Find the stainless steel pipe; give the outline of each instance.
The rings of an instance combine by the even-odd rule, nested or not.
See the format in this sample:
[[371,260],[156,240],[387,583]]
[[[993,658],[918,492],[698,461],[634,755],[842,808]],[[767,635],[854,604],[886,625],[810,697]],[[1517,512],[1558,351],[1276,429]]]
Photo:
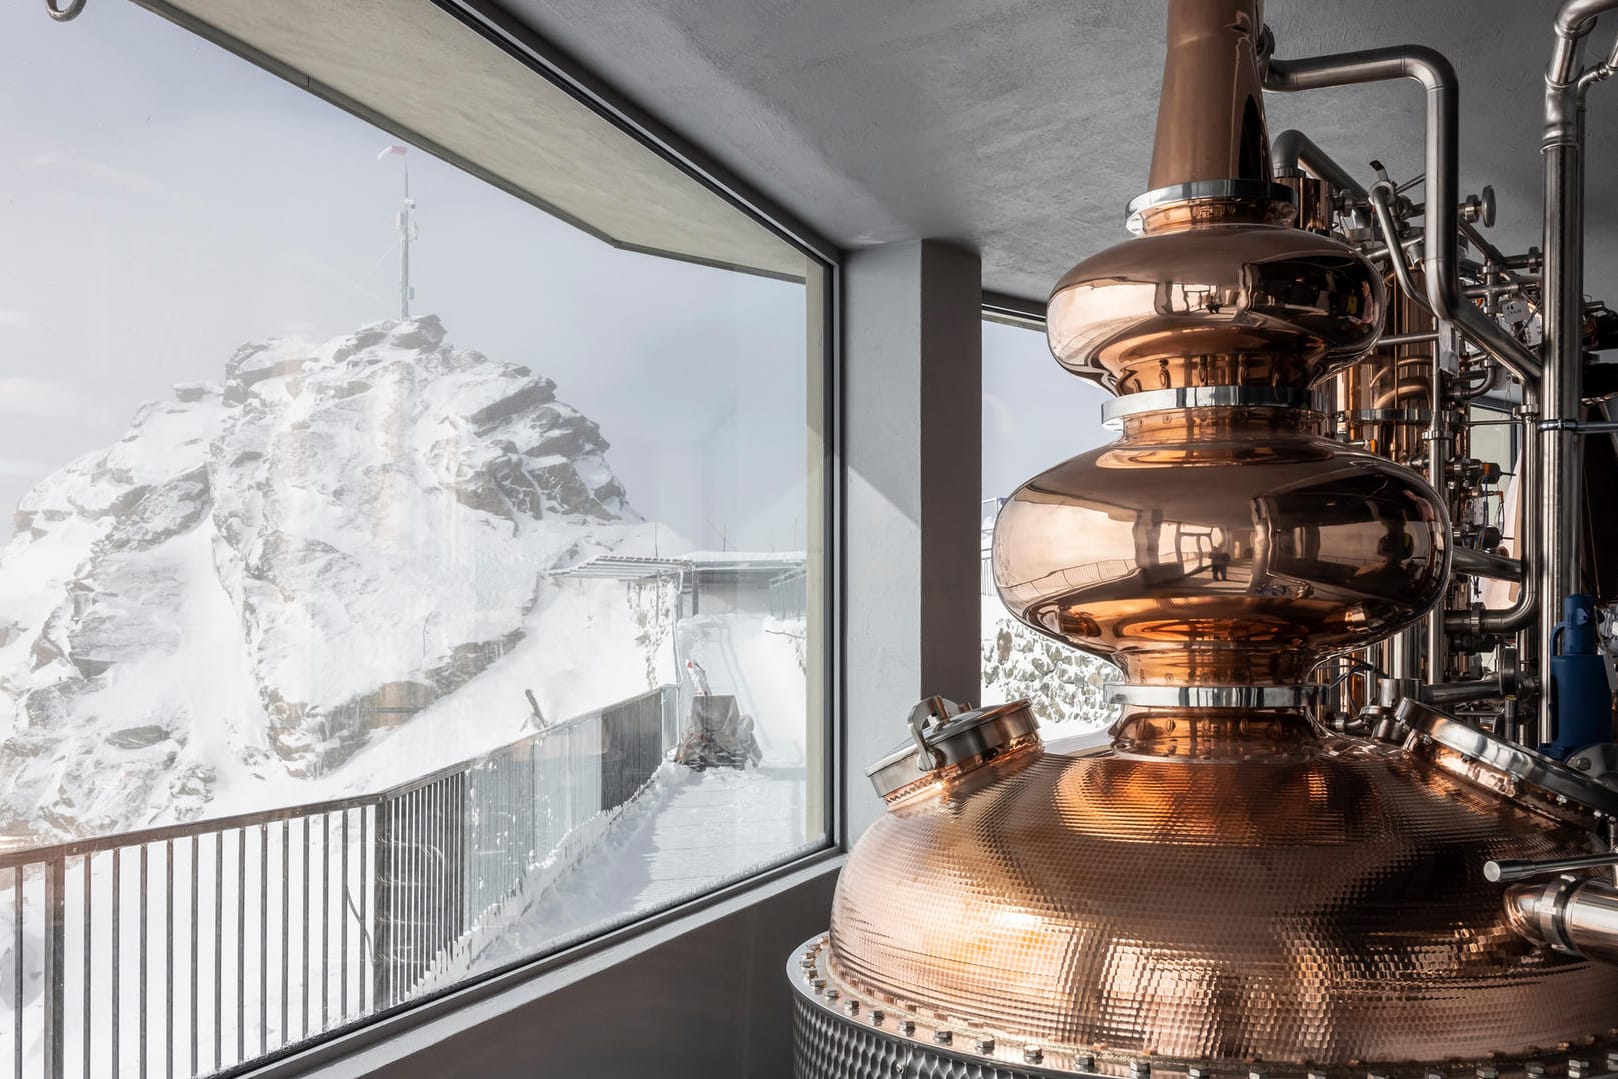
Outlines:
[[1273,139],[1272,157],[1277,170],[1302,168],[1340,191],[1345,191],[1359,198],[1366,198],[1366,188],[1300,130],[1287,129]]
[[1580,882],[1572,878],[1563,877],[1546,884],[1517,884],[1507,890],[1506,909],[1513,928],[1524,937],[1538,944],[1586,958],[1618,963],[1618,891],[1610,884],[1592,880]]
[[[1544,160],[1543,247],[1544,251],[1542,421],[1549,425],[1539,431],[1546,481],[1540,497],[1543,504],[1540,538],[1539,587],[1545,599],[1538,617],[1538,638],[1548,642],[1559,617],[1559,597],[1581,590],[1577,578],[1580,561],[1580,513],[1583,491],[1582,453],[1577,432],[1560,424],[1581,416],[1582,369],[1584,182],[1584,107],[1586,90],[1594,81],[1583,68],[1586,40],[1600,14],[1618,7],[1618,0],[1568,0],[1557,12],[1553,53],[1545,75],[1544,126],[1541,150]],[[1554,719],[1547,696],[1540,703],[1539,729],[1542,742],[1555,740]]]
[[1453,552],[1452,565],[1453,573],[1517,582],[1523,580],[1523,563],[1518,559],[1471,548],[1458,548]]
[[[1426,107],[1424,249],[1426,295],[1437,318],[1453,323],[1470,340],[1523,382],[1523,417],[1532,418],[1537,412],[1542,366],[1538,358],[1464,297],[1459,279],[1457,201],[1458,139],[1458,80],[1447,58],[1423,46],[1402,46],[1294,60],[1270,59],[1266,73],[1265,88],[1283,93],[1408,78],[1418,81],[1426,92]],[[1539,440],[1531,429],[1525,429],[1520,470],[1522,524],[1517,550],[1525,565],[1525,576],[1516,601],[1508,609],[1465,613],[1466,627],[1494,633],[1513,633],[1532,625],[1540,608],[1540,575],[1534,572],[1533,538],[1540,534]],[[1536,666],[1541,644],[1537,637],[1524,634],[1518,642],[1521,661],[1530,670]],[[1446,616],[1445,625],[1457,624]]]
[[1448,59],[1434,50],[1420,46],[1401,46],[1292,60],[1270,59],[1266,76],[1265,89],[1292,92],[1410,78],[1420,83],[1426,92],[1425,201],[1429,211],[1424,213],[1424,258],[1428,299],[1437,317],[1455,323],[1464,335],[1524,381],[1539,380],[1541,361],[1502,328],[1486,317],[1462,295],[1458,271],[1457,175],[1458,135],[1458,81]]

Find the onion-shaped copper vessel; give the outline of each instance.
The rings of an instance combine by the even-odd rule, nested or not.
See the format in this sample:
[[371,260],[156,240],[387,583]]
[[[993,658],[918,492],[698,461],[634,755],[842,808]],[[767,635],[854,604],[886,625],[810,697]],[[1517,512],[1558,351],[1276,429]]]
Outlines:
[[1029,626],[1117,662],[1126,680],[1112,691],[1124,708],[1107,747],[1042,746],[1015,706],[954,716],[934,702],[911,717],[913,741],[872,770],[889,810],[857,843],[840,878],[829,936],[810,943],[798,959],[800,1077],[1099,1075],[1419,1076],[1523,1072],[1542,1055],[1604,1051],[1618,1029],[1618,968],[1543,949],[1521,933],[1484,864],[1598,850],[1597,840],[1550,801],[1517,800],[1512,785],[1475,782],[1476,754],[1412,740],[1405,748],[1322,733],[1305,714],[1310,671],[1326,658],[1371,644],[1418,620],[1441,596],[1450,570],[1445,502],[1410,468],[1324,438],[1310,388],[1357,361],[1375,344],[1384,300],[1382,278],[1351,248],[1290,226],[1290,192],[1271,182],[1258,75],[1259,0],[1171,0],[1168,56],[1150,191],[1131,207],[1142,236],[1078,264],[1052,295],[1047,328],[1061,364],[1112,388],[1121,439],[1031,479],[1005,505],[996,526],[992,562],[1001,598]]

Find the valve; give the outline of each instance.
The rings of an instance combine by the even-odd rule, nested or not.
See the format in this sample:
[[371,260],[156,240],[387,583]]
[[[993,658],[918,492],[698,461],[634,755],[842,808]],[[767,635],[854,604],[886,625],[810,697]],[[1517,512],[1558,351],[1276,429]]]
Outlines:
[[1467,196],[1460,208],[1461,217],[1468,223],[1481,223],[1485,227],[1493,227],[1496,216],[1496,198],[1492,186],[1486,185],[1479,194]]

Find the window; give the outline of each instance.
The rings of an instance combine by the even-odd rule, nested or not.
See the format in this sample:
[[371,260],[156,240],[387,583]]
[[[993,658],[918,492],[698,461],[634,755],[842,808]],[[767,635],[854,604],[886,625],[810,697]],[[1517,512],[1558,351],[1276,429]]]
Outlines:
[[1100,409],[1106,392],[1064,371],[1051,356],[1042,328],[987,320],[983,324],[983,501],[981,591],[982,694],[985,705],[1028,697],[1047,739],[1090,731],[1112,722],[1116,709],[1104,703],[1103,686],[1122,677],[1112,664],[1029,629],[1010,615],[996,594],[989,557],[994,519],[1001,503],[1026,481],[1065,460],[1112,440],[1113,434],[1101,426]]
[[0,232],[0,497],[16,520],[0,558],[0,1054],[24,1075],[202,1073],[230,1067],[636,919],[826,844],[824,709],[826,262],[742,210],[437,5],[187,0],[160,9],[231,44],[228,51],[135,5],[103,3],[60,25],[32,3],[0,6],[12,60],[0,74]]

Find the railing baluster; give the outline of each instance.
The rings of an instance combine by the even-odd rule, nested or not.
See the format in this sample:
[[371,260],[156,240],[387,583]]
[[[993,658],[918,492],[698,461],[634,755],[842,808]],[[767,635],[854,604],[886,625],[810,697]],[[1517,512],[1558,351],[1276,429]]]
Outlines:
[[392,861],[388,848],[391,832],[391,799],[384,799],[375,810],[375,826],[373,840],[372,867],[374,924],[371,935],[371,1006],[378,1011],[388,1003],[386,987],[391,937],[388,921],[391,886],[389,879]]
[[191,839],[189,874],[190,882],[190,909],[191,913],[189,933],[190,989],[189,1003],[190,1019],[190,1072],[193,1076],[198,1073],[199,1041],[199,1028],[200,1024],[198,1000],[199,984],[199,932],[199,870],[200,836],[193,832]]
[[348,1013],[347,923],[347,898],[349,894],[348,855],[349,827],[349,812],[346,808],[341,811],[340,824],[340,871],[341,887],[338,913],[339,921],[339,1017],[346,1020]]
[[320,976],[321,1030],[329,1028],[328,998],[329,994],[329,933],[331,913],[330,898],[330,826],[329,813],[322,813],[321,870],[322,874],[321,907],[321,951],[319,967]]
[[86,853],[82,859],[83,920],[82,971],[82,1011],[81,1038],[83,1042],[82,1057],[83,1079],[91,1079],[91,1055],[92,983],[92,923],[93,919],[92,854]]
[[175,1034],[174,1017],[174,903],[173,899],[174,879],[174,847],[172,837],[165,844],[165,970],[166,974],[165,991],[165,1075],[170,1079],[174,1078],[174,1038]]
[[[368,981],[364,943],[367,939],[367,905],[370,889],[366,887],[366,857],[369,849],[367,811],[365,806],[358,807],[360,834],[358,852],[360,861],[358,871],[359,884],[358,891],[358,944],[361,949],[356,989],[358,1014],[366,1013],[366,985]],[[377,872],[373,857],[371,873]],[[374,955],[374,935],[372,949]]]
[[110,1066],[115,1075],[120,1070],[122,1063],[119,1050],[120,1000],[120,972],[122,965],[120,945],[121,921],[121,848],[114,848],[112,855],[111,960],[110,967],[110,1018],[111,1022],[110,1041]]
[[280,1044],[285,1045],[291,1042],[289,1023],[289,960],[290,914],[289,898],[291,863],[290,820],[283,817],[281,835],[282,859],[280,919],[281,923],[281,941],[280,964],[281,983]]
[[13,944],[14,968],[13,975],[14,991],[12,999],[17,1003],[14,1014],[14,1074],[17,1079],[22,1079],[24,1072],[24,1008],[20,1006],[24,998],[24,923],[25,909],[23,889],[24,881],[23,867],[19,865],[13,868],[14,939]]
[[431,837],[428,844],[429,869],[428,884],[428,905],[429,947],[424,966],[430,969],[434,966],[442,946],[442,932],[439,916],[441,870],[443,865],[440,808],[442,784],[436,781],[427,792],[428,810],[428,825]]
[[427,906],[426,899],[427,877],[427,792],[418,786],[411,799],[411,814],[414,818],[414,831],[416,838],[416,878],[411,889],[411,921],[416,927],[416,945],[411,952],[411,970],[409,974],[409,987],[412,993],[421,982],[421,974],[427,952]]
[[[43,1026],[44,1072],[48,1079],[61,1079],[64,1067],[63,1055],[64,1043],[63,1029],[65,972],[64,967],[65,921],[65,855],[49,860],[44,867],[44,975]],[[19,1008],[22,998],[18,996]]]
[[138,1020],[139,1024],[138,1041],[138,1073],[141,1079],[146,1079],[148,1065],[149,1014],[148,1009],[148,942],[149,920],[148,902],[149,890],[149,853],[147,844],[141,842],[139,846],[138,949]]
[[267,823],[260,823],[260,905],[259,909],[260,935],[259,992],[260,1056],[268,1053],[268,938],[269,916],[268,904],[269,886],[268,870],[269,866],[269,829]]
[[302,820],[302,920],[301,924],[302,934],[301,968],[302,986],[302,1007],[301,1022],[302,1036],[307,1038],[309,1031],[309,960],[310,938],[309,913],[310,907],[310,884],[309,880],[310,862],[311,820],[306,815]]
[[223,894],[224,831],[215,832],[215,883],[214,918],[215,930],[213,998],[214,1010],[214,1071],[222,1068],[223,1045],[223,973],[224,917]]
[[245,1060],[245,1042],[246,926],[246,826],[237,829],[238,837],[237,862],[238,871],[237,894],[237,919],[236,1006],[237,1062]]

